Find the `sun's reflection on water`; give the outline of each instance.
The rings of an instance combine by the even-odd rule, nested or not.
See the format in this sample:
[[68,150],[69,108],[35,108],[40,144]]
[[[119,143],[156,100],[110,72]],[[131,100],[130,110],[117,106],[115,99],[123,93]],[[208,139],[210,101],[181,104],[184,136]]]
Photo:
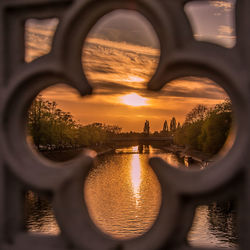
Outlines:
[[109,154],[98,157],[99,160],[96,163],[96,167],[92,169],[85,183],[84,191],[90,217],[101,230],[115,238],[126,239],[140,236],[151,228],[158,214],[161,202],[161,190],[159,182],[151,167],[148,165],[149,153],[145,153],[149,148],[141,150],[140,146],[129,146],[131,147],[117,149],[114,154]]
[[140,189],[142,178],[141,170],[142,172],[141,165],[139,155],[140,154],[134,154],[132,155],[131,164],[131,181],[133,189],[134,196],[136,201],[136,205],[138,205],[140,198]]
[[138,151],[138,146],[132,146],[132,152],[137,153]]

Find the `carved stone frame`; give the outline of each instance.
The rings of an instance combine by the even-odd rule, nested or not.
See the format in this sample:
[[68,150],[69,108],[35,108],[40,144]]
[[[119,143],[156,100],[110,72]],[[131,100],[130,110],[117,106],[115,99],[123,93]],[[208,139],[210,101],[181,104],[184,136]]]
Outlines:
[[[0,9],[0,146],[0,248],[6,250],[15,250],[30,249],[34,250],[71,249],[125,249],[129,250],[150,249],[205,249],[192,247],[187,244],[186,236],[191,226],[196,206],[213,200],[235,198],[238,203],[240,242],[240,249],[248,250],[250,243],[249,237],[250,233],[250,171],[247,163],[250,145],[249,131],[250,125],[250,100],[249,96],[250,36],[250,0],[238,0],[236,4],[236,46],[230,49],[206,42],[199,42],[194,39],[191,27],[183,7],[189,0],[38,0],[1,0]],[[33,152],[27,144],[25,129],[27,110],[35,96],[43,89],[54,84],[63,82],[77,89],[82,96],[90,94],[92,90],[82,69],[81,58],[82,45],[92,26],[104,15],[116,9],[136,10],[146,17],[152,24],[159,38],[161,49],[160,63],[157,70],[148,85],[148,89],[159,90],[169,81],[183,76],[198,76],[207,77],[219,83],[228,93],[233,103],[236,123],[236,139],[231,149],[226,156],[201,172],[177,170],[158,158],[154,158],[149,161],[159,179],[162,190],[162,203],[159,215],[151,230],[141,237],[130,240],[116,240],[103,234],[90,219],[83,196],[83,183],[92,165],[92,158],[85,153],[68,163],[58,164],[46,161]],[[22,194],[27,189],[31,189],[50,198],[62,233],[58,236],[44,236],[27,233],[24,228]],[[25,63],[24,24],[26,19],[33,18],[41,19],[57,17],[59,22],[50,53],[30,63]]]

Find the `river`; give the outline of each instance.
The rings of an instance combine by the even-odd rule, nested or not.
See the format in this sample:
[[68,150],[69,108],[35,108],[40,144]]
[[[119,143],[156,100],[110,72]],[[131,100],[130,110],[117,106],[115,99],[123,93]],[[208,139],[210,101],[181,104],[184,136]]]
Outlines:
[[[155,148],[151,146],[132,146],[125,148],[118,149],[113,153],[107,154],[97,157],[95,166],[90,172],[84,187],[84,197],[87,203],[90,216],[97,226],[106,233],[116,238],[126,239],[138,236],[149,230],[153,224],[158,214],[161,202],[161,188],[158,180],[154,172],[148,164],[148,159],[153,156],[157,156],[161,157],[170,163],[175,167],[185,167],[181,160],[171,153],[166,153],[160,149]],[[188,236],[188,241],[191,245],[196,246],[233,247],[237,247],[236,217],[236,213],[229,202],[221,204],[214,203],[197,207],[193,225]],[[48,234],[59,234],[59,229],[53,215],[50,204],[33,193],[29,191],[26,195],[26,222],[28,230],[32,232],[40,232]]]

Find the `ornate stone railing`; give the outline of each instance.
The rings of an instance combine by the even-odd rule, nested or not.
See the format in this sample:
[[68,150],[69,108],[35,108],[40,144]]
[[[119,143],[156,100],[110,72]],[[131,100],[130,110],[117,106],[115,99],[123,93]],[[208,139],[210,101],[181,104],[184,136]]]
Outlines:
[[[184,7],[188,0],[48,0],[1,0],[0,5],[1,16],[0,33],[0,148],[0,249],[7,250],[98,249],[125,249],[129,250],[150,249],[194,249],[186,243],[187,234],[191,226],[196,206],[213,200],[235,198],[238,204],[239,232],[240,237],[239,248],[248,250],[250,245],[250,176],[250,171],[248,162],[250,143],[249,133],[250,123],[250,48],[250,0],[238,0],[236,4],[236,45],[230,49],[205,42],[195,41]],[[88,33],[97,20],[105,14],[116,9],[128,9],[138,11],[151,22],[159,38],[161,49],[160,62],[157,71],[148,85],[150,89],[159,90],[165,83],[177,78],[187,76],[207,77],[217,82],[227,91],[233,103],[236,125],[236,139],[231,149],[226,156],[201,172],[185,172],[171,167],[161,159],[155,158],[149,161],[158,177],[162,188],[162,203],[158,218],[150,231],[138,238],[124,241],[110,238],[97,229],[89,216],[83,196],[83,181],[92,165],[92,158],[87,155],[83,155],[71,162],[61,165],[43,160],[31,150],[26,141],[26,118],[28,109],[32,101],[41,90],[53,84],[64,82],[77,89],[83,96],[91,93],[91,88],[82,69],[81,58],[82,46]],[[23,193],[29,189],[50,197],[61,232],[60,236],[50,236],[34,235],[25,231],[23,215]],[[24,23],[29,18],[41,19],[55,17],[59,19],[59,23],[50,53],[30,63],[25,63]]]

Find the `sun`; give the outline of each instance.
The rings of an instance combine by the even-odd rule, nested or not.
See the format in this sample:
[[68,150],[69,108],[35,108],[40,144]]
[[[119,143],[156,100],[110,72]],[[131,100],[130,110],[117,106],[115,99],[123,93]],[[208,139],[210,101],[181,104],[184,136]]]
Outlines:
[[144,106],[148,105],[147,102],[147,98],[142,97],[139,95],[135,93],[130,93],[132,94],[128,94],[121,97],[121,99],[122,103],[127,105],[135,107]]
[[142,78],[137,76],[129,76],[128,78],[123,81],[130,82],[136,82],[141,83],[145,82],[145,79]]

